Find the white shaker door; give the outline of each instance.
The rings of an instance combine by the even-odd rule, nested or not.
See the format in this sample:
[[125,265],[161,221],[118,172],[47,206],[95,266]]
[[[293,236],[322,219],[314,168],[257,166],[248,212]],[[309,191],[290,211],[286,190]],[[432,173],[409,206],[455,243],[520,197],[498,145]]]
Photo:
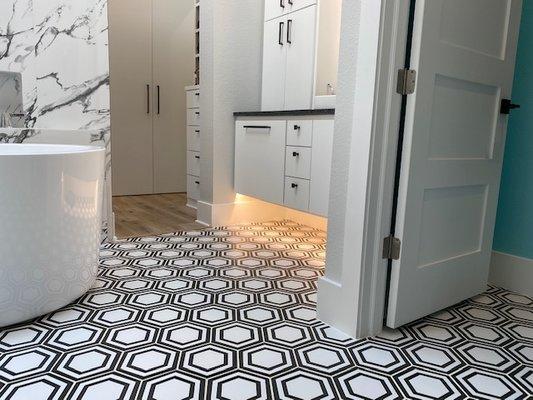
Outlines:
[[452,305],[486,290],[508,117],[500,113],[500,101],[511,96],[521,9],[521,0],[418,0],[416,6],[411,65],[418,72],[416,92],[408,97],[396,230],[396,235],[402,242],[401,257],[392,264],[387,325],[394,328]]
[[287,65],[285,81],[285,98],[284,105],[286,110],[297,110],[310,109],[312,106],[313,92],[315,76],[316,30],[316,6],[312,6],[307,8],[293,13],[287,16],[286,29]]
[[286,60],[287,48],[286,40],[287,24],[286,18],[278,18],[265,23],[264,36],[263,61],[262,92],[262,111],[284,110],[285,92]]

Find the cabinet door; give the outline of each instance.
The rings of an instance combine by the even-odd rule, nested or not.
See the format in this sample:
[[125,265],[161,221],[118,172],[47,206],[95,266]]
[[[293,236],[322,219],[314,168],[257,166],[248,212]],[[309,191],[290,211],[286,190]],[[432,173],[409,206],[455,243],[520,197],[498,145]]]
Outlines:
[[285,150],[286,121],[238,121],[236,125],[235,170],[235,192],[254,197],[271,203],[283,204],[284,188],[284,172]]
[[310,109],[312,104],[315,68],[316,38],[316,6],[312,6],[305,9],[298,11],[287,16],[287,32],[286,36],[287,46],[287,57],[285,83],[285,109],[289,110]]
[[[293,12],[302,9],[311,5],[317,4],[317,0],[285,0],[287,4],[286,8],[287,12]],[[326,3],[328,3],[331,0],[326,0]]]
[[263,61],[262,92],[262,109],[265,111],[280,110],[284,110],[285,86],[286,58],[286,51],[287,47],[286,43],[287,21],[283,18],[278,18],[265,23],[264,36]]
[[265,0],[265,21],[267,21],[284,15],[290,6],[288,2],[290,0]]
[[152,85],[151,0],[112,0],[108,1],[110,62],[111,125],[113,189],[113,195],[133,195],[153,193],[153,184],[152,109],[149,103]]
[[328,216],[331,171],[333,147],[334,125],[334,120],[317,120],[313,122],[313,137],[312,154],[310,195],[309,210],[312,213],[323,216]]
[[[194,71],[194,38],[192,34],[195,20],[195,9],[192,1],[161,0],[153,0],[153,20],[158,22],[153,26],[153,74],[154,88],[153,92],[154,124],[154,188],[156,193],[179,192],[185,192],[187,188],[186,171],[187,129],[186,124],[186,99],[183,93],[183,88],[190,83],[191,71]],[[192,102],[196,101],[196,96],[193,95]]]

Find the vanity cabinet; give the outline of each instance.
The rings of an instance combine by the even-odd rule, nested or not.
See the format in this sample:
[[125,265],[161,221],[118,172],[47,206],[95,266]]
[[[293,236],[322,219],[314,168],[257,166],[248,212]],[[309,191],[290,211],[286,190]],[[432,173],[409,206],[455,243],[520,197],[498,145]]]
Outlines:
[[201,130],[200,129],[200,89],[198,85],[192,86],[186,88],[187,109],[187,204],[191,207],[196,208],[200,193],[200,164],[201,160],[200,145]]
[[300,110],[312,108],[315,70],[316,37],[317,21],[317,5],[312,5],[299,10],[265,22],[263,51],[262,104],[263,111],[278,110]]
[[329,192],[333,145],[334,117],[318,117],[306,119],[278,118],[269,119],[238,119],[236,123],[235,158],[235,192],[291,208],[325,217],[328,215]]

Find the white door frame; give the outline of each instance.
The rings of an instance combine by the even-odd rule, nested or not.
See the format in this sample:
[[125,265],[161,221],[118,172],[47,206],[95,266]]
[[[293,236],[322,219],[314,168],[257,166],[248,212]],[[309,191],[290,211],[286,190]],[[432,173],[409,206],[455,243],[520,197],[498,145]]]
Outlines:
[[[383,328],[387,280],[388,261],[382,259],[382,241],[390,232],[402,98],[396,91],[397,71],[405,66],[410,0],[359,0],[359,15],[360,21],[357,54],[354,61],[341,45],[340,69],[347,68],[357,71],[356,85],[351,109],[342,109],[343,95],[339,89],[336,137],[345,134],[338,130],[339,121],[347,117],[344,112],[353,112],[351,132],[348,179],[344,184],[347,193],[339,200],[332,192],[329,208],[344,207],[344,221],[337,220],[335,216],[330,217],[326,274],[319,282],[318,305],[318,316],[323,321],[354,337],[364,337],[379,334]],[[341,42],[348,39],[350,21],[344,14],[352,0],[346,0],[343,5],[343,24],[341,31]],[[343,177],[334,162],[332,176],[332,189]],[[334,146],[334,160],[337,152],[343,151],[341,146]]]

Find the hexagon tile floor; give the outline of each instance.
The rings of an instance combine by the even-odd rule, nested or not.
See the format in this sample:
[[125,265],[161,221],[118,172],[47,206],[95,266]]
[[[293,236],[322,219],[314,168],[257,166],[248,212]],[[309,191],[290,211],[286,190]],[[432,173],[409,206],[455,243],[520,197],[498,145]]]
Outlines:
[[0,400],[80,399],[100,400],[267,399],[526,399],[533,393],[533,303],[531,299],[494,288],[485,294],[397,331],[390,331],[377,338],[356,341],[347,338],[315,319],[316,281],[324,269],[325,233],[284,221],[129,240],[103,246],[99,281],[94,289],[69,307],[26,324],[0,330]]

